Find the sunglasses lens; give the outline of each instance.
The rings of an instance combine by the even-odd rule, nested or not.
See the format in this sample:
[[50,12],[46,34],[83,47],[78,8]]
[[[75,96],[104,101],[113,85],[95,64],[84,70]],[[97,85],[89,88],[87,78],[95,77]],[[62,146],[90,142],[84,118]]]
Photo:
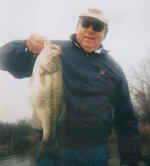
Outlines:
[[92,26],[94,31],[99,32],[103,30],[104,30],[104,25],[105,27],[104,23],[100,22],[92,21],[84,19],[80,21],[82,22],[81,23],[82,27],[86,28],[90,28],[88,27]]
[[85,28],[89,28],[90,26],[90,22],[87,20],[82,20],[82,22],[81,22],[83,27]]
[[94,22],[96,23],[92,23],[94,24],[92,25],[94,30],[98,32],[105,30],[104,29],[104,25],[105,27],[104,23],[100,22]]

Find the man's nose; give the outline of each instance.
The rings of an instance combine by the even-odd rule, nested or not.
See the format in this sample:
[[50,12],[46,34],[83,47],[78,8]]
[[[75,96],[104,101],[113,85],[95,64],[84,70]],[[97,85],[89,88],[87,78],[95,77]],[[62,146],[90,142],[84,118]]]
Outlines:
[[86,29],[90,32],[95,32],[95,30],[94,30],[92,25],[91,25]]

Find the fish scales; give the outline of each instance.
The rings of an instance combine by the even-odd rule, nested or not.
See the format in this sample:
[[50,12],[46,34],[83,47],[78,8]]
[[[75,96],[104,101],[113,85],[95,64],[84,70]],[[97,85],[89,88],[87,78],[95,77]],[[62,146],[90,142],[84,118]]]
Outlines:
[[[44,48],[41,52],[37,58],[34,66],[33,73],[31,80],[31,96],[33,111],[33,119],[35,119],[39,121],[41,126],[43,129],[43,136],[40,149],[42,151],[47,147],[43,145],[46,144],[57,144],[56,135],[56,124],[61,112],[61,107],[63,103],[62,99],[63,95],[63,88],[62,73],[61,56],[60,58],[61,50],[59,47],[49,43],[50,42],[46,42]],[[53,141],[55,142],[48,142],[50,141],[54,140]]]

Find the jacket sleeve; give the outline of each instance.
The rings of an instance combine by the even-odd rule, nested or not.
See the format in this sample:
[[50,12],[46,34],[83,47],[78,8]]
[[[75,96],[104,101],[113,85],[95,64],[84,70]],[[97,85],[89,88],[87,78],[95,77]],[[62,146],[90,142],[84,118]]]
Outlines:
[[30,77],[32,73],[33,68],[36,57],[36,55],[34,55],[30,52],[28,50],[26,44],[26,40],[17,40],[8,43],[0,47],[0,69],[3,70],[7,71],[11,74],[16,78],[21,78]]
[[121,73],[122,77],[118,88],[117,89],[117,96],[115,104],[115,109],[114,120],[115,128],[117,133],[119,148],[120,156],[121,160],[121,164],[134,165],[137,163],[138,159],[140,159],[141,155],[141,146],[140,148],[141,141],[140,134],[138,130],[138,124],[130,97],[127,81],[123,73]]

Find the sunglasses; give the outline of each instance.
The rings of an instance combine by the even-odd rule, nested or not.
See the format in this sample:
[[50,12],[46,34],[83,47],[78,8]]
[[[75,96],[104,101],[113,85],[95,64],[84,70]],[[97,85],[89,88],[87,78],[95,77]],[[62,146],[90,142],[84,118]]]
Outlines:
[[82,27],[86,28],[90,28],[88,27],[92,26],[94,31],[99,32],[103,31],[105,27],[105,23],[93,20],[83,19],[82,18],[80,22],[82,26]]

